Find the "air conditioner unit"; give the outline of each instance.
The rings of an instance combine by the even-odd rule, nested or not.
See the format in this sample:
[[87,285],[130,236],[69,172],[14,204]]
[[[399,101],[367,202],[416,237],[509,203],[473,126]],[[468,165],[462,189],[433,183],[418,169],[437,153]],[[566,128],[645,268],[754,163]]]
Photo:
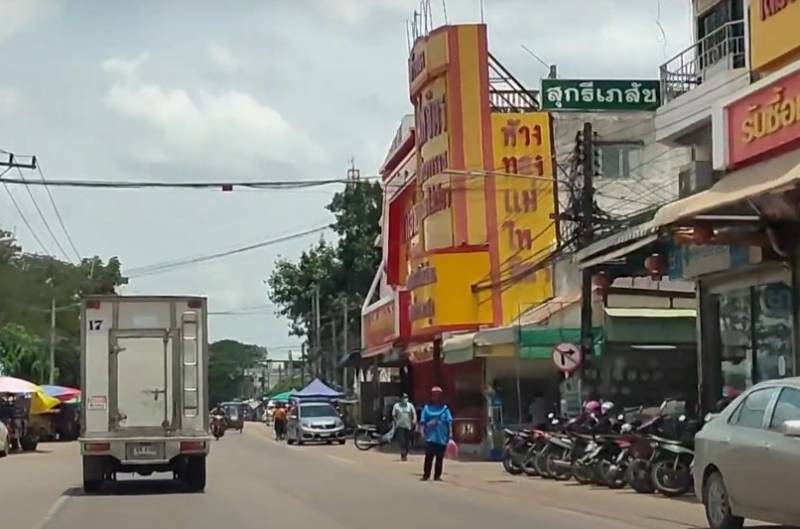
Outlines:
[[678,179],[679,183],[679,191],[678,189],[679,198],[683,198],[692,195],[709,188],[714,184],[714,174],[711,161],[694,161],[680,170]]

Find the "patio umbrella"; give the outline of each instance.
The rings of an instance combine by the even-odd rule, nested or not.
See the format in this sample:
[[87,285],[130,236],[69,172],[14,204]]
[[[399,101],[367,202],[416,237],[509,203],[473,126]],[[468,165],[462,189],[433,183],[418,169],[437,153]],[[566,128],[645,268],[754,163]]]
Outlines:
[[0,393],[21,393],[25,394],[30,393],[34,393],[41,390],[41,387],[22,379],[6,376],[0,376]]
[[48,395],[57,399],[62,402],[67,402],[72,400],[81,395],[81,390],[74,388],[55,385],[42,385],[41,388]]
[[0,393],[29,394],[32,396],[31,407],[31,413],[35,415],[43,413],[58,405],[60,401],[46,394],[40,386],[18,378],[3,376],[0,379]]

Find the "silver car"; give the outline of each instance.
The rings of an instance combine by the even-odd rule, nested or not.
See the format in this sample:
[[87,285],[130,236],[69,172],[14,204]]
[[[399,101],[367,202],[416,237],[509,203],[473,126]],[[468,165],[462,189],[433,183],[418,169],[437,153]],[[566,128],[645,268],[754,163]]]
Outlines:
[[288,443],[301,445],[305,442],[313,441],[330,443],[337,441],[342,445],[346,441],[345,425],[333,406],[326,402],[309,402],[299,404],[293,413],[288,419],[286,437]]
[[696,436],[694,474],[696,494],[704,504],[708,523],[712,529],[739,529],[746,518],[781,524],[800,525],[800,503],[796,493],[800,488],[800,377],[760,383],[740,395],[717,416],[711,419]]

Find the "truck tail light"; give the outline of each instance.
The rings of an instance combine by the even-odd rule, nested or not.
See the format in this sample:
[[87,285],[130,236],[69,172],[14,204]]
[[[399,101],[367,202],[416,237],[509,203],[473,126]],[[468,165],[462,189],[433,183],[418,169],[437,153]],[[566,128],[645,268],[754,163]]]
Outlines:
[[110,443],[106,442],[92,442],[84,444],[84,451],[93,453],[104,452],[108,452],[110,449]]
[[205,452],[206,446],[205,441],[181,441],[180,446],[180,450],[182,453]]
[[190,299],[188,302],[188,307],[190,308],[197,309],[201,309],[202,307],[202,300],[200,299]]
[[91,309],[99,309],[100,307],[100,301],[98,300],[87,300],[86,303],[86,308]]

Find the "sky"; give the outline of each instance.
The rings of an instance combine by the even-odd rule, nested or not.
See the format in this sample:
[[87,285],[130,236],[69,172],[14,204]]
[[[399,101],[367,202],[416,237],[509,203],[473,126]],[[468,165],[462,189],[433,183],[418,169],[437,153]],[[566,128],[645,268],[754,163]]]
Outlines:
[[[352,157],[364,176],[376,174],[403,114],[410,112],[406,67],[408,49],[406,23],[420,3],[416,0],[141,0],[133,2],[46,0],[0,0],[0,149],[20,154],[35,154],[47,179],[195,181],[248,181],[343,178]],[[50,187],[65,225],[81,255],[118,256],[127,270],[165,261],[226,250],[327,225],[333,220],[325,208],[337,186],[289,191],[91,190]],[[690,0],[483,0],[490,50],[526,86],[536,88],[547,69],[523,49],[523,45],[557,68],[561,78],[657,78],[659,65],[691,43]],[[268,299],[265,282],[279,257],[294,259],[319,237],[334,238],[327,230],[236,256],[155,275],[132,277],[122,294],[206,294],[212,312],[252,310],[254,314],[210,316],[210,339],[231,338],[268,347],[275,358],[300,348]],[[433,26],[449,23],[480,22],[480,0],[430,0]],[[4,191],[0,188],[0,227],[14,231],[26,251],[43,252]],[[49,253],[60,254],[25,188],[9,186],[27,219]],[[44,188],[30,189],[58,241],[70,251]]]

